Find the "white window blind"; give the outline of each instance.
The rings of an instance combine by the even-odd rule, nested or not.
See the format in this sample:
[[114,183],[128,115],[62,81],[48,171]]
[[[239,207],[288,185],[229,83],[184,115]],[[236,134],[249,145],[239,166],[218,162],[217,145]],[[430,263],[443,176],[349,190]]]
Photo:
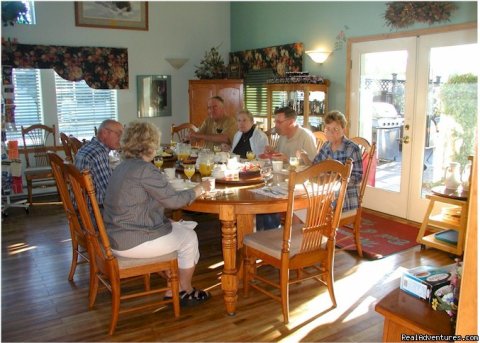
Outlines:
[[[245,92],[245,102],[246,108],[252,112],[256,122],[261,124],[265,130],[267,127],[267,96],[266,81],[269,79],[274,77],[274,72],[270,69],[264,69],[260,70],[252,70],[247,73],[244,78]],[[272,112],[277,108],[282,107],[286,100],[286,92],[274,92],[272,95]]]
[[58,122],[59,131],[68,135],[72,135],[79,139],[91,139],[94,134],[94,127],[98,127],[104,119],[112,119],[117,120],[118,115],[117,102],[117,90],[105,90],[93,89],[88,86],[85,81],[73,82],[65,80],[55,73],[55,82],[57,106]]
[[20,69],[14,68],[12,72],[13,78],[15,113],[15,126],[10,128],[7,127],[7,140],[18,140],[20,146],[22,146],[23,142],[21,134],[21,126],[27,127],[36,124],[43,124],[43,113],[41,93],[40,72],[36,69]]

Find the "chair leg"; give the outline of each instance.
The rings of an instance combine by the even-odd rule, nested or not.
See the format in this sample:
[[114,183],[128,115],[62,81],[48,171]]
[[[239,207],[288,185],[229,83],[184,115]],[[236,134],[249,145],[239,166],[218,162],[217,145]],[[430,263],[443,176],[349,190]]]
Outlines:
[[338,307],[337,306],[337,304],[334,291],[334,281],[333,283],[334,277],[332,268],[329,268],[325,275],[328,291],[334,308]]
[[363,257],[363,253],[362,248],[360,235],[361,217],[362,211],[360,207],[357,212],[354,224],[353,233],[355,241],[357,252],[360,257]]
[[99,281],[95,271],[90,264],[90,278],[89,297],[89,308],[92,309],[95,303],[98,291]]
[[253,268],[255,268],[255,258],[251,256],[248,256],[246,251],[247,247],[245,245],[244,248],[244,255],[243,259],[244,263],[243,270],[243,286],[244,296],[248,298],[249,292],[249,285],[251,278],[250,276],[253,272]]
[[76,240],[72,239],[72,257],[71,266],[68,279],[70,281],[72,281],[76,270],[76,268],[78,261],[78,255],[79,257],[78,250],[78,243]]
[[109,331],[109,335],[113,335],[115,331],[118,320],[120,307],[120,280],[112,280],[111,285],[112,302],[112,306],[111,321]]
[[27,180],[28,197],[28,201],[30,206],[33,206],[33,189],[32,180]]
[[289,273],[288,269],[285,271],[280,271],[280,283],[281,301],[282,311],[284,320],[284,324],[288,324],[289,322]]
[[179,283],[178,266],[178,262],[175,260],[171,262],[172,265],[170,269],[170,276],[169,281],[168,281],[171,288],[172,294],[173,305],[174,313],[175,318],[178,318],[180,315],[180,308]]

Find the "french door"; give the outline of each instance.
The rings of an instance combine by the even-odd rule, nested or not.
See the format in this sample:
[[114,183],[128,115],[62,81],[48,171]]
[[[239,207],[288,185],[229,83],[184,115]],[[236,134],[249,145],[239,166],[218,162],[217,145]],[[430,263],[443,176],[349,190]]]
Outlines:
[[[473,154],[474,132],[470,129],[476,125],[477,109],[477,62],[479,58],[476,29],[472,29],[408,37],[357,42],[351,44],[352,69],[350,75],[350,136],[361,136],[377,144],[377,162],[374,186],[366,188],[364,206],[378,211],[421,222],[427,205],[424,195],[433,186],[442,184],[444,171],[449,162],[458,161],[464,166],[467,162],[466,156]],[[452,113],[453,104],[469,109],[462,114]]]

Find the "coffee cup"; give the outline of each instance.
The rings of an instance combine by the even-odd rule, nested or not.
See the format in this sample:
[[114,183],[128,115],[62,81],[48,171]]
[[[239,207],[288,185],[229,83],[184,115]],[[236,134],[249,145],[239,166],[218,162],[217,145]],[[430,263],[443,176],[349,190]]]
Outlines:
[[272,163],[273,170],[274,172],[278,172],[282,171],[283,167],[283,161],[273,160]]
[[202,177],[202,179],[203,183],[205,181],[209,181],[210,185],[210,191],[213,191],[215,188],[215,177]]
[[164,168],[165,173],[168,179],[174,179],[175,177],[175,168]]

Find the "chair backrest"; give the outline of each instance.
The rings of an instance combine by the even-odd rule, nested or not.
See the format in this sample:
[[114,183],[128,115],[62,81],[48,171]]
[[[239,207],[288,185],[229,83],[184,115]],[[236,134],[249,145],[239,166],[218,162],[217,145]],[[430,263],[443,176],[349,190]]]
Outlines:
[[305,223],[302,228],[302,239],[299,254],[315,254],[322,250],[330,250],[333,254],[336,229],[339,223],[347,186],[353,166],[350,158],[345,165],[340,162],[335,160],[326,160],[311,166],[303,171],[290,173],[288,186],[289,192],[287,213],[283,238],[282,257],[287,257],[290,245],[293,214],[295,203],[296,192],[300,191],[304,192],[308,200],[307,214]]
[[315,131],[317,132],[313,132],[314,136],[315,136],[316,142],[317,153],[319,152],[322,146],[327,140],[326,134],[324,132],[320,131]]
[[273,128],[268,131],[265,132],[267,136],[268,140],[268,145],[272,147],[274,149],[278,148],[277,147],[280,136],[278,133],[276,133],[274,128]]
[[82,145],[86,143],[85,141],[81,141],[75,137],[71,136],[68,137],[69,141],[69,144],[71,148],[73,158],[74,158],[78,151],[82,146]]
[[65,153],[66,159],[69,162],[73,162],[73,157],[71,147],[69,142],[69,138],[65,133],[61,132],[60,135],[60,139]]
[[360,147],[362,155],[362,160],[367,160],[367,162],[363,164],[364,166],[362,181],[360,185],[358,204],[361,206],[366,187],[367,185],[373,162],[376,157],[376,143],[370,144],[365,138],[359,137],[354,137],[350,139]]
[[77,206],[76,211],[82,222],[82,227],[86,230],[89,247],[90,257],[93,262],[94,272],[100,271],[103,274],[108,275],[111,280],[119,278],[119,271],[118,262],[112,252],[110,244],[99,207],[96,198],[94,185],[89,170],[79,171],[73,164],[64,164],[64,173],[71,187]]
[[35,167],[43,167],[49,165],[47,154],[47,150],[51,150],[52,146],[55,148],[57,143],[55,125],[50,127],[42,124],[37,124],[24,128],[22,125],[21,130],[24,147],[26,163],[26,168]]
[[71,195],[69,192],[69,187],[66,180],[64,173],[64,168],[65,162],[60,156],[50,151],[46,153],[51,164],[53,174],[56,181],[58,190],[69,224],[70,232],[72,236],[75,236],[77,241],[85,248],[87,247],[86,242],[86,234],[81,225],[71,199]]
[[172,124],[171,129],[171,140],[174,141],[179,142],[181,143],[186,141],[188,137],[191,132],[195,132],[199,129],[193,124],[189,123],[184,123],[177,126],[174,124]]

